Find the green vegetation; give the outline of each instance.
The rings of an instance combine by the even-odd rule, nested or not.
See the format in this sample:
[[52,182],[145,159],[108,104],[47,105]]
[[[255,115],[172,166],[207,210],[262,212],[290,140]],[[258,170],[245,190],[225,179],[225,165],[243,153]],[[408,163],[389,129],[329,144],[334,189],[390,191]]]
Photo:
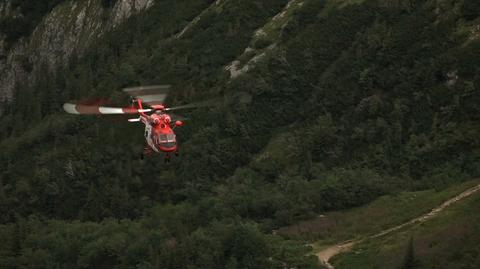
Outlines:
[[480,250],[478,243],[480,232],[480,221],[478,214],[480,207],[480,194],[474,195],[450,207],[434,218],[411,229],[405,229],[388,236],[372,239],[355,246],[351,253],[341,254],[333,259],[333,265],[337,268],[403,268],[408,263],[413,262],[415,266],[410,268],[477,268],[480,264]]
[[355,240],[365,238],[386,229],[391,228],[409,221],[409,220],[427,213],[445,201],[480,183],[480,181],[475,180],[456,185],[442,191],[428,190],[413,192],[404,192],[383,196],[364,206],[342,211],[337,211],[331,212],[308,221],[303,221],[293,225],[280,228],[278,234],[291,238],[309,240],[315,241],[318,248],[349,240]]
[[415,251],[414,246],[413,237],[411,237],[408,244],[404,262],[402,268],[405,269],[409,269],[414,268],[417,266],[417,262],[415,256]]
[[235,221],[217,221],[198,229],[190,230],[202,220],[201,212],[191,206],[183,204],[175,206],[170,205],[152,209],[146,216],[136,221],[126,220],[104,220],[100,222],[90,222],[46,220],[32,216],[27,219],[17,219],[16,224],[0,225],[0,237],[3,241],[0,263],[1,268],[48,268],[52,267],[69,268],[229,268],[283,268],[283,263],[300,268],[317,268],[315,258],[305,259],[301,255],[310,249],[297,242],[285,241],[278,237],[263,234],[255,224]]
[[110,8],[113,7],[118,0],[102,0],[101,3],[102,7],[106,8]]
[[44,16],[60,3],[66,0],[45,0],[39,1],[17,0],[13,0],[11,3],[11,7],[17,15],[15,16],[9,16],[0,20],[0,33],[4,33],[6,36],[6,40],[9,44],[13,43],[22,37],[29,36]]
[[[306,242],[273,235],[271,231],[332,210],[342,210],[366,204],[383,195],[393,205],[410,208],[407,213],[420,213],[445,198],[444,193],[456,192],[465,187],[461,182],[480,176],[480,90],[480,41],[471,36],[476,20],[467,14],[462,1],[376,1],[307,1],[290,12],[283,28],[268,22],[287,6],[287,0],[232,0],[222,1],[162,0],[93,44],[85,55],[73,57],[69,64],[50,74],[41,73],[32,88],[19,82],[13,103],[4,106],[0,122],[0,234],[5,242],[0,248],[0,264],[7,268],[59,267],[220,268],[319,268]],[[175,87],[167,103],[173,105],[223,96],[223,103],[217,107],[189,112],[190,121],[178,132],[182,156],[165,166],[160,155],[141,161],[138,156],[144,144],[141,127],[114,117],[76,117],[62,113],[61,104],[68,100],[109,98],[113,104],[126,104],[129,98],[118,91],[122,87],[149,84],[171,84]],[[276,44],[250,71],[232,80],[224,67],[240,56],[253,40],[256,30],[265,26],[272,31]],[[421,204],[395,203],[411,196],[403,191],[411,191],[423,198]],[[338,229],[338,239],[372,230]],[[175,36],[200,14],[201,18],[179,38]],[[379,225],[391,225],[407,218],[401,215]],[[386,215],[396,211],[383,208]],[[314,236],[322,238],[322,230]],[[415,235],[414,243],[421,239]]]

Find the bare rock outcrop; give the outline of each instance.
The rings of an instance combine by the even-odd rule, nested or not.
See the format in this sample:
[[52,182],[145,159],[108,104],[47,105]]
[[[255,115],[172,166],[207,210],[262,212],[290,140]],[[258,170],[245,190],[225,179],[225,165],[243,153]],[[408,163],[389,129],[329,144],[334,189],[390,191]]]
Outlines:
[[[15,86],[19,81],[31,83],[35,80],[34,74],[42,68],[48,68],[50,72],[62,65],[67,64],[72,55],[81,56],[90,45],[105,33],[115,28],[132,15],[147,9],[154,5],[154,0],[118,0],[112,8],[103,8],[99,0],[74,1],[70,0],[59,5],[48,14],[44,18],[36,27],[30,36],[19,40],[7,50],[5,43],[5,36],[0,35],[0,79],[0,100],[10,100]],[[11,16],[11,0],[0,3],[0,19],[6,16]]]

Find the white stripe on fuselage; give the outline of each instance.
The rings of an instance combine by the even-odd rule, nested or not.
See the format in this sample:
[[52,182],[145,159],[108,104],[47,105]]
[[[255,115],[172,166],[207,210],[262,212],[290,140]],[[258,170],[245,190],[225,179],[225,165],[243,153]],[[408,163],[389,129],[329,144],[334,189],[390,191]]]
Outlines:
[[145,125],[145,138],[148,144],[154,151],[159,152],[155,145],[155,144],[151,136],[152,128],[152,126],[147,122],[146,124],[144,121]]

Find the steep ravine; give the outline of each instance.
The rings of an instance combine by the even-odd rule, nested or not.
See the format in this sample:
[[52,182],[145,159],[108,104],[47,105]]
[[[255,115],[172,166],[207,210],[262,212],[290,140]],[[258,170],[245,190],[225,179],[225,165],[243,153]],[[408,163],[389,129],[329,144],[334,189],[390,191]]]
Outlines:
[[[5,45],[5,35],[0,33],[0,71],[2,75],[0,79],[0,100],[11,99],[14,87],[19,81],[29,83],[35,80],[35,75],[42,67],[52,70],[61,65],[66,64],[73,54],[81,56],[87,46],[104,34],[120,24],[131,15],[150,8],[155,0],[118,0],[112,8],[102,8],[100,0],[74,1],[70,0],[63,3],[52,10],[35,28],[32,34],[28,37],[20,39],[7,49]],[[4,16],[12,16],[11,0],[8,0],[0,5],[0,19]]]

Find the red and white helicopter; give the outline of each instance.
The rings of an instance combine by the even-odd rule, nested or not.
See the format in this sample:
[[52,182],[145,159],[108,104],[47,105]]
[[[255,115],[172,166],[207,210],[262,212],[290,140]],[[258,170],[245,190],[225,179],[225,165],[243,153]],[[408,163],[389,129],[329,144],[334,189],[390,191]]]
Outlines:
[[[123,89],[123,91],[132,96],[132,107],[121,108],[115,107],[109,107],[94,105],[86,105],[66,103],[62,106],[67,113],[74,114],[88,114],[92,115],[107,114],[138,114],[139,118],[134,118],[127,120],[130,122],[142,122],[145,126],[145,130],[144,134],[147,144],[142,155],[149,155],[153,152],[161,153],[165,153],[165,162],[169,162],[172,153],[178,156],[178,148],[175,131],[173,130],[177,127],[183,126],[183,121],[174,119],[180,119],[180,117],[172,114],[167,114],[168,111],[206,106],[207,103],[185,105],[174,107],[166,107],[163,103],[167,96],[171,85],[160,85],[158,86],[143,86]],[[143,109],[143,103],[147,104],[151,108]]]

